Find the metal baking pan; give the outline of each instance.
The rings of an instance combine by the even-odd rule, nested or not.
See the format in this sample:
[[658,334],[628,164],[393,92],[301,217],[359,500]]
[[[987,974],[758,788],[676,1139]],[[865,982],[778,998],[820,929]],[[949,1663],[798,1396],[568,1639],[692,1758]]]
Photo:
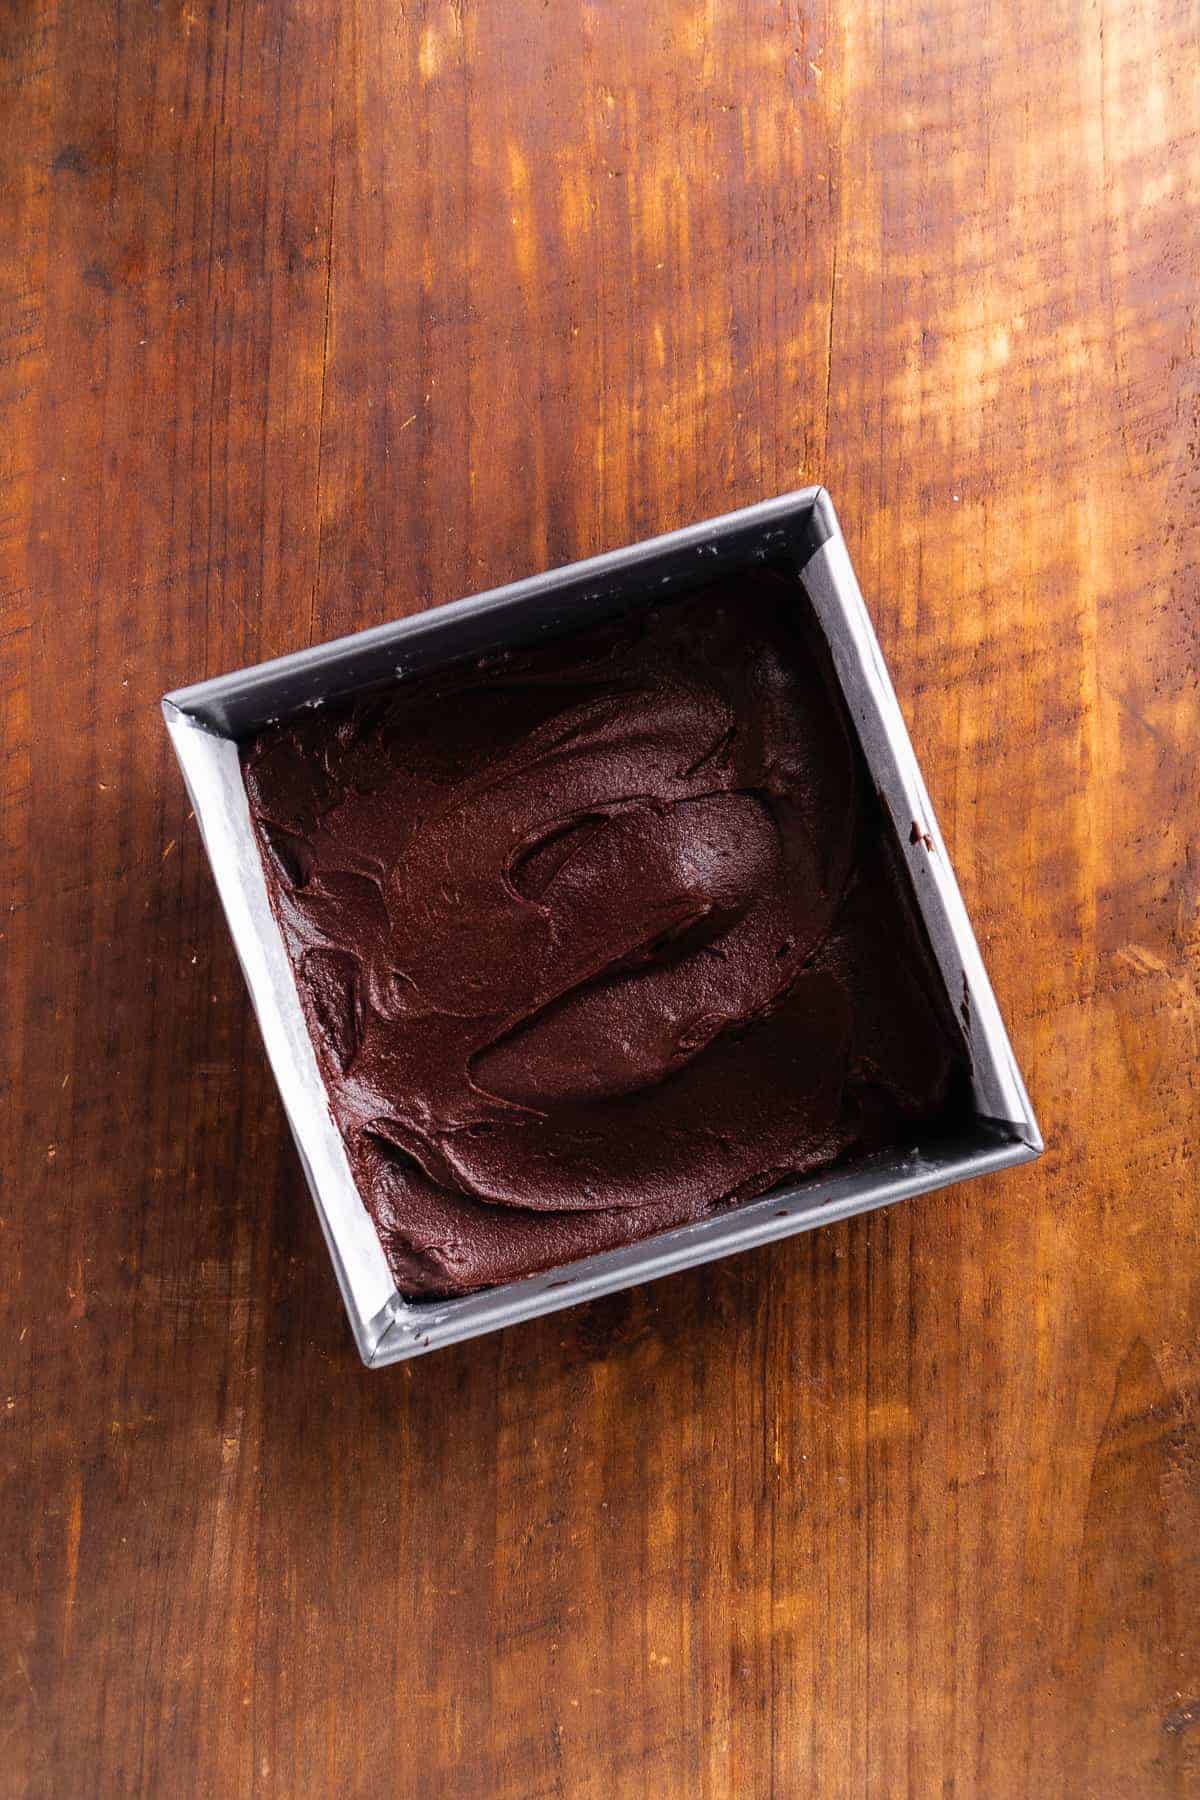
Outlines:
[[[377,1367],[952,1183],[1032,1159],[1042,1151],[1040,1134],[996,1004],[831,501],[823,489],[810,488],[337,641],[176,691],[162,701],[165,715],[363,1360]],[[899,849],[956,1017],[964,1020],[976,1116],[960,1134],[922,1149],[891,1150],[796,1182],[703,1221],[460,1299],[407,1301],[397,1292],[374,1228],[357,1190],[329,1105],[282,939],[271,911],[239,765],[237,740],[288,713],[459,659],[578,628],[764,561],[798,577],[819,616],[866,759],[897,833]]]

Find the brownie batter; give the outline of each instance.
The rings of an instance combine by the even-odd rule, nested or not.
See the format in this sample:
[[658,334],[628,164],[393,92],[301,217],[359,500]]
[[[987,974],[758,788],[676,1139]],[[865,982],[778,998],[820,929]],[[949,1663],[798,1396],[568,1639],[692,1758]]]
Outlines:
[[796,584],[766,573],[742,575],[669,607],[521,652],[498,655],[268,728],[242,747],[243,768],[268,883],[349,1159],[401,1291],[411,1296],[466,1293],[694,1220],[845,1155],[893,1142],[903,1121],[932,1121],[942,1110],[960,1051],[920,929],[883,848],[882,821],[806,598]]

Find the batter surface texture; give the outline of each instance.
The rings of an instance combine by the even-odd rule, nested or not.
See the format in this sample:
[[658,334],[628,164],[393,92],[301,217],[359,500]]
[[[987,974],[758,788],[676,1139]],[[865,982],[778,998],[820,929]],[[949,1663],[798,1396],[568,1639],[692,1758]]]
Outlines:
[[744,574],[678,603],[531,649],[498,655],[266,729],[242,748],[243,767],[270,890],[350,1162],[402,1293],[460,1294],[640,1238],[761,1193],[782,1180],[893,1141],[904,1124],[938,1117],[962,1053],[907,893],[885,853],[883,822],[804,591],[779,575]]

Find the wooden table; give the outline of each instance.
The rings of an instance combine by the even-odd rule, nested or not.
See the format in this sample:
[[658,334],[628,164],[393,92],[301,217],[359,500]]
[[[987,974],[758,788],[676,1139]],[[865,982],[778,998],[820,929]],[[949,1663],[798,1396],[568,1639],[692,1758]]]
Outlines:
[[[0,648],[4,739],[0,1021],[3,1304],[0,1788],[5,1795],[596,1797],[1183,1796],[1200,1792],[1200,781],[1200,23],[1191,0],[906,0],[805,9],[792,0],[269,0],[10,0],[0,27]],[[380,1374],[359,1367],[156,704],[162,690],[817,479],[834,493],[1050,1146],[1042,1164],[717,1265]]]

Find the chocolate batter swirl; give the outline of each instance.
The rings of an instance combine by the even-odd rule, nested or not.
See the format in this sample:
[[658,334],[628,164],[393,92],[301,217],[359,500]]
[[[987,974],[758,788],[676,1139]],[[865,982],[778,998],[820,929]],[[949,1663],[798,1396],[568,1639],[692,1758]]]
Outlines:
[[464,668],[266,730],[243,748],[243,767],[271,893],[351,1163],[401,1289],[411,1295],[467,1292],[693,1219],[844,1154],[890,1141],[901,1119],[928,1120],[942,1107],[957,1050],[910,906],[881,854],[880,822],[803,592],[778,576],[743,576],[654,614]]

